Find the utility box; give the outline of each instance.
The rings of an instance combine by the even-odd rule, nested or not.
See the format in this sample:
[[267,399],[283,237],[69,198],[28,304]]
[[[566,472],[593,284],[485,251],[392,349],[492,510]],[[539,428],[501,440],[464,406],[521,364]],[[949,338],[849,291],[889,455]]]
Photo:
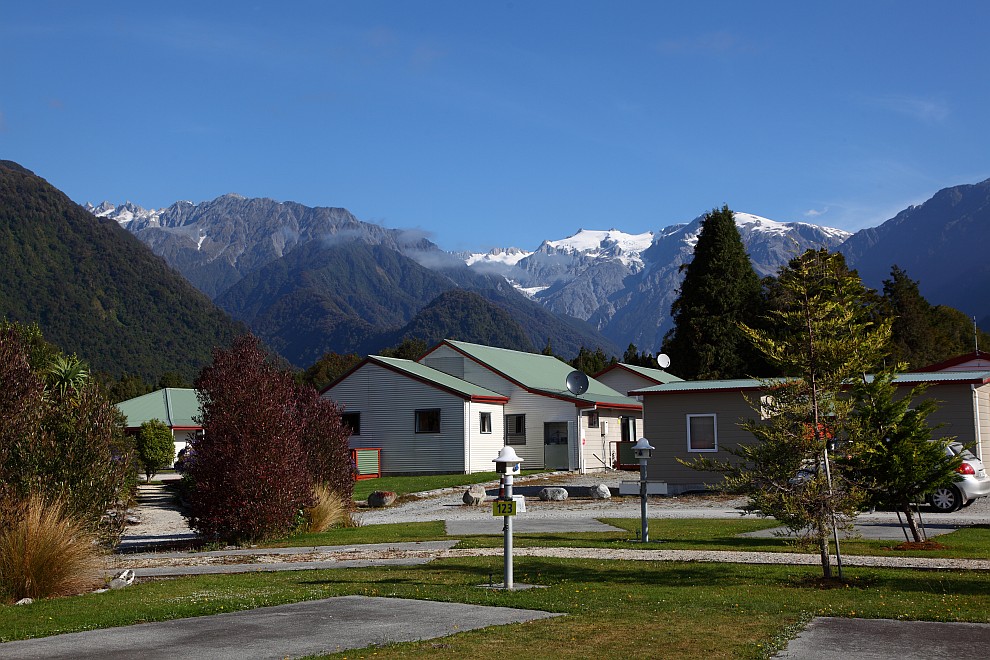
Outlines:
[[[619,494],[623,496],[634,496],[640,494],[640,481],[621,481],[619,488]],[[668,495],[668,490],[666,482],[662,481],[646,481],[647,495]]]

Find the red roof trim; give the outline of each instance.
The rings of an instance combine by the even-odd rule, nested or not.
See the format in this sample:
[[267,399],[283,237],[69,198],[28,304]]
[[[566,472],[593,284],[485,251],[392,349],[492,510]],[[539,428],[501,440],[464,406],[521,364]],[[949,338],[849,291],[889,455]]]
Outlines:
[[490,403],[505,404],[509,402],[509,398],[503,396],[497,397],[478,395],[474,395],[469,399],[473,402],[484,403]]
[[917,372],[929,373],[942,371],[954,366],[978,359],[982,359],[990,361],[990,354],[975,351],[970,353],[953,357],[938,363],[914,370]]
[[664,382],[629,368],[629,366],[623,363],[617,363],[607,367],[594,375],[593,378],[597,379],[602,375],[616,368],[621,368],[628,373],[634,376],[639,377],[659,385],[664,384]]

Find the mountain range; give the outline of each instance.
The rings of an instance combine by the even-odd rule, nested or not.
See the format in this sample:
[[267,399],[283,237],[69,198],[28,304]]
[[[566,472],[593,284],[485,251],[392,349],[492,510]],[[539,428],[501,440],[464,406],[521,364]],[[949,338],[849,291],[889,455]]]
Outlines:
[[[582,344],[618,354],[630,342],[647,351],[656,351],[671,323],[668,312],[681,284],[682,266],[690,261],[703,216],[645,233],[582,229],[567,238],[545,240],[532,251],[509,245],[483,253],[448,253],[416,233],[365,223],[341,208],[312,208],[287,202],[227,195],[198,205],[181,201],[165,209],[147,210],[133,204],[86,206],[96,216],[113,219],[133,233],[236,318],[242,320],[296,364],[305,365],[325,350],[369,352],[409,333],[424,332],[427,325],[439,332],[438,318],[450,319],[449,308],[426,325],[416,316],[441,295],[456,289],[473,293],[490,306],[487,313],[507,312],[537,349],[549,340],[558,354],[573,355]],[[990,230],[990,181],[944,189],[923,204],[906,209],[882,225],[855,233],[807,223],[777,221],[736,211],[736,224],[758,275],[771,275],[803,250],[821,247],[842,252],[868,285],[879,289],[894,263],[905,269],[931,303],[953,306],[990,323],[990,303],[978,295],[990,282],[990,267],[977,256]]]
[[[703,216],[653,232],[630,234],[617,230],[582,230],[561,240],[547,240],[531,252],[515,247],[498,248],[484,254],[448,253],[418,234],[361,222],[342,208],[308,208],[298,204],[228,195],[204,203],[179,202],[165,209],[148,210],[134,204],[87,206],[96,216],[117,220],[225,309],[298,366],[309,364],[326,351],[369,353],[387,344],[407,324],[423,330],[413,319],[437,295],[454,287],[474,292],[518,320],[533,346],[552,345],[559,354],[574,355],[582,345],[619,355],[630,342],[654,352],[671,324],[668,312],[680,286],[681,266],[690,261]],[[782,223],[746,213],[735,214],[737,225],[758,274],[769,275],[806,248],[837,248],[850,233],[804,223]]]
[[427,343],[450,337],[479,342],[493,335],[480,327],[465,332],[465,324],[449,306],[455,298],[447,297],[445,313],[417,319],[440,295],[457,288],[475,294],[464,313],[479,319],[478,306],[486,306],[488,318],[504,317],[515,325],[503,333],[501,346],[525,351],[550,342],[561,355],[576,355],[582,346],[601,347],[611,354],[622,353],[618,345],[584,321],[555,313],[517,290],[499,276],[476,271],[415,232],[391,229],[358,220],[343,208],[317,208],[229,194],[199,205],[181,201],[165,209],[147,210],[130,203],[118,206],[107,203],[86,206],[96,217],[115,220],[143,242],[235,318],[246,323],[267,344],[297,366],[306,367],[326,352],[371,354],[396,343],[412,332]]

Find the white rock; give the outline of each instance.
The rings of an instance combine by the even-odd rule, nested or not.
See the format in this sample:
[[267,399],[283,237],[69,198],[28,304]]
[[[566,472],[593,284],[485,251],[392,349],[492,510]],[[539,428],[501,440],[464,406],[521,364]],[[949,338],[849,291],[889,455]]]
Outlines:
[[539,497],[541,501],[565,501],[568,497],[568,493],[566,489],[561,487],[545,487],[539,493]]
[[599,484],[590,488],[590,497],[593,499],[609,499],[611,496],[611,492],[606,484]]

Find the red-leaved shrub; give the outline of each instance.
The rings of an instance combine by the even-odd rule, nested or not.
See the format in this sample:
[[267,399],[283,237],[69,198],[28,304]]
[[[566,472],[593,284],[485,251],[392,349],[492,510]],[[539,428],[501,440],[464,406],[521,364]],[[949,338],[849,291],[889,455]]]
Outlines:
[[236,543],[283,536],[297,527],[302,511],[313,504],[313,485],[321,482],[349,501],[354,481],[347,449],[347,434],[334,404],[319,400],[311,388],[299,388],[290,375],[269,363],[259,341],[251,335],[237,339],[229,350],[215,350],[213,363],[204,369],[196,383],[201,406],[204,435],[193,442],[195,459],[189,465],[191,524],[204,538]]

